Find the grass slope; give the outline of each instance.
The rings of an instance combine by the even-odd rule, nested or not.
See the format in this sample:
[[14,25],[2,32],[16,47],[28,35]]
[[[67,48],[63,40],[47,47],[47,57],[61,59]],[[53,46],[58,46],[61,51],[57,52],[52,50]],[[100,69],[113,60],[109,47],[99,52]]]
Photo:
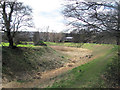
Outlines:
[[2,61],[3,65],[2,69],[3,77],[3,82],[5,81],[7,82],[15,80],[13,79],[20,80],[28,80],[33,76],[35,76],[35,73],[38,72],[44,72],[45,70],[49,70],[61,67],[65,61],[65,58],[62,58],[62,55],[61,55],[57,52],[51,48],[49,47],[44,46],[40,46],[38,47],[20,47],[15,49],[11,49],[7,47],[3,47],[2,50]]
[[96,88],[107,87],[107,86],[102,77],[102,76],[104,73],[108,64],[112,62],[112,58],[115,56],[116,50],[112,48],[114,47],[111,45],[100,45],[96,44],[98,45],[92,44],[86,44],[81,47],[86,48],[93,50],[93,55],[98,55],[98,57],[92,61],[88,63],[75,68],[68,72],[63,74],[64,75],[60,75],[59,78],[61,78],[60,80],[54,83],[52,87],[49,88]]

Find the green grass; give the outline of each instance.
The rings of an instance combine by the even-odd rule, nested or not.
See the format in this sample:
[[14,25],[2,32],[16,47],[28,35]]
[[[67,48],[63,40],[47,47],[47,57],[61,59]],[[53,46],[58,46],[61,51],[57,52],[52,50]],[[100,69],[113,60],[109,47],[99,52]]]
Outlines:
[[9,43],[7,43],[1,42],[0,46],[9,46]]
[[[78,47],[79,48],[80,47],[90,49],[95,48],[93,47],[97,45],[108,46],[114,46],[111,44],[101,44],[87,43],[71,43],[73,42],[67,43],[61,43],[47,42],[43,42],[49,46],[51,45],[54,46],[54,45],[57,46],[65,46],[74,47]],[[30,43],[34,43],[32,42],[21,42],[24,44],[19,44],[16,46],[21,47],[36,47]],[[1,42],[0,46],[9,46],[9,43]],[[28,45],[23,45],[26,43]]]
[[59,76],[57,77],[60,79],[62,79],[56,82],[50,87],[48,88],[101,88],[108,87],[109,89],[108,85],[107,85],[102,77],[102,76],[106,70],[108,63],[109,65],[112,61],[112,59],[116,54],[117,50],[117,46],[107,45],[103,44],[105,45],[91,44],[85,44],[81,47],[85,48],[89,48],[87,49],[93,50],[93,54],[96,55],[100,55],[100,54],[102,55],[90,62],[75,68],[70,71]]
[[55,46],[53,45],[58,46],[63,46],[76,47],[81,48],[79,47],[90,49],[95,48],[93,47],[97,45],[100,46],[114,46],[111,44],[102,44],[88,43],[74,43],[70,42],[64,43],[59,43],[49,42],[45,42],[45,44],[47,44],[49,46]]
[[[104,76],[106,79],[106,83],[108,83],[109,87],[113,88],[120,87],[120,75],[119,77],[120,73],[120,46],[115,46],[114,51],[118,51],[117,54],[113,59],[111,63],[107,65],[107,69],[105,73],[104,72]],[[119,54],[119,55],[118,56],[118,54]]]
[[49,42],[45,42],[45,44],[50,45],[54,45],[58,46],[56,45],[61,46],[65,46],[78,47],[80,46],[84,43],[70,43],[72,42],[68,43],[69,42],[65,43],[59,43]]
[[33,45],[29,44],[25,45],[21,44],[18,44],[17,47],[36,47]]
[[[25,42],[22,43],[24,44],[18,44],[17,47],[36,47],[33,45],[29,43],[33,43],[31,42],[27,42],[26,41],[27,45],[24,45]],[[1,42],[0,46],[7,46],[8,48],[9,44],[10,43]]]
[[20,43],[28,43],[29,44],[34,42],[23,42],[23,41]]

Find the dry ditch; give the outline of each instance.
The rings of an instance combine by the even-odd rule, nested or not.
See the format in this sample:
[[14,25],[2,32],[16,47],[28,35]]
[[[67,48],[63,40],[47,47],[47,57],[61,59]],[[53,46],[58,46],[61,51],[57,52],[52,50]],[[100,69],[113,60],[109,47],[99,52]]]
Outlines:
[[37,87],[41,88],[41,87],[43,88],[49,86],[47,85],[52,85],[53,82],[54,84],[54,78],[63,73],[67,71],[72,69],[73,68],[78,66],[82,64],[84,64],[94,59],[91,58],[93,58],[92,51],[87,49],[79,48],[72,47],[58,46],[52,46],[50,47],[56,50],[61,53],[62,53],[67,56],[69,56],[68,61],[69,59],[69,62],[64,64],[63,67],[58,68],[48,71],[43,72],[39,72],[33,77],[33,81],[30,82],[20,83],[14,81],[6,84],[2,86],[5,88],[22,88],[20,87],[29,88]]

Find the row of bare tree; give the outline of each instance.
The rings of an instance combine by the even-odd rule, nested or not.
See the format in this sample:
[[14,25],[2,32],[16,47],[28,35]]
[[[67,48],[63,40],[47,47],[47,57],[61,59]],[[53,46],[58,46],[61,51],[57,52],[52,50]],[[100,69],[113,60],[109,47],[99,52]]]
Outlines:
[[111,34],[106,31],[98,32],[94,30],[95,31],[91,31],[83,29],[78,31],[74,30],[69,34],[73,37],[73,42],[80,43],[91,43],[106,44],[116,44],[117,42],[116,43],[117,39],[115,36],[111,36]]
[[[116,44],[119,45],[120,43],[120,0],[116,0],[112,2],[108,1],[91,2],[91,1],[88,2],[87,0],[83,2],[79,0],[66,0],[69,2],[65,5],[63,13],[64,15],[68,20],[68,25],[71,25],[73,29],[74,28],[78,30],[82,30],[80,29],[82,28],[86,29],[84,30],[93,31],[101,32],[106,31],[104,32],[109,33],[105,35],[110,35],[112,37],[116,37]],[[89,38],[89,35],[86,36]]]
[[[95,31],[84,30],[86,29],[78,30],[74,29],[76,30],[71,31],[73,32],[67,33],[61,33],[45,32],[17,32],[13,40],[15,44],[16,45],[21,43],[22,42],[31,42],[33,41],[36,46],[38,44],[39,45],[41,41],[50,42],[64,42],[66,41],[78,43],[92,43],[107,44],[115,44],[117,43],[117,39],[116,37],[111,35],[111,34],[106,31],[98,32],[94,30]],[[8,41],[6,35],[6,33],[4,33],[3,37],[2,35],[2,40],[3,42],[7,42]],[[66,40],[66,37],[74,37],[70,40]]]
[[34,43],[39,43],[40,41],[44,41],[47,42],[45,41],[50,42],[59,42],[64,38],[64,34],[62,33],[58,33],[44,32],[35,32],[34,35],[33,39]]
[[[63,14],[68,20],[68,25],[71,25],[74,33],[75,29],[81,33],[74,34],[74,41],[77,42],[89,42],[90,37],[92,40],[93,38],[97,41],[91,40],[94,42],[99,42],[100,39],[104,39],[103,36],[107,38],[111,37],[116,38],[116,44],[119,45],[120,43],[120,2],[119,0],[111,2],[106,1],[94,2],[88,2],[87,0],[83,2],[82,2],[78,0],[68,0],[66,1],[70,2],[65,5],[64,6]],[[31,12],[32,14],[32,10],[29,6],[25,6],[23,3],[16,1],[18,0],[1,0],[0,3],[0,17],[1,15],[0,22],[0,29],[6,33],[7,39],[10,44],[9,43],[9,47],[14,48],[14,40],[17,36],[16,33],[18,30],[22,30],[26,28],[27,27],[32,27],[34,26],[32,22],[32,17]],[[45,32],[47,33],[42,33],[41,37],[40,38],[44,41],[55,41],[63,36],[61,33],[60,35],[53,33],[49,34],[51,33]],[[95,32],[95,36],[94,34],[93,32]],[[83,32],[84,30],[84,34]]]

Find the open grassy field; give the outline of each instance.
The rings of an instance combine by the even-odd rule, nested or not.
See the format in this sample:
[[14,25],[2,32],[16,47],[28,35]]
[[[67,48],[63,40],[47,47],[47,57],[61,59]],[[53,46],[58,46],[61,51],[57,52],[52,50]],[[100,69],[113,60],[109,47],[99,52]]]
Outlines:
[[[34,45],[30,43],[34,43],[33,42],[23,42],[23,44],[18,44],[17,47],[34,47]],[[9,46],[9,43],[1,42],[0,46]],[[26,45],[24,44],[26,43]]]
[[[67,42],[67,43],[54,43],[54,42],[43,42],[49,46],[68,46],[68,47],[77,47],[80,48],[81,46],[82,48],[92,49],[94,46],[96,46],[96,45],[103,45],[103,46],[114,46],[113,44],[95,44],[95,43],[72,43],[71,41],[70,43]],[[115,46],[116,46],[116,45]]]

